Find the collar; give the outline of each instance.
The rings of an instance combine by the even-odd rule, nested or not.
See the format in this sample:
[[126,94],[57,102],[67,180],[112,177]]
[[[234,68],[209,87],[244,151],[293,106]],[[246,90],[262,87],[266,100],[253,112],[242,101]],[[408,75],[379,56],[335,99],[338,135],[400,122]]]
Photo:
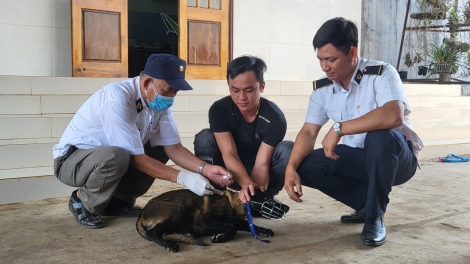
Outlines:
[[363,69],[363,59],[360,57],[358,57],[357,60],[357,64],[352,77],[351,82],[357,84],[355,85],[359,86],[361,81],[363,77],[363,73],[361,69]]
[[135,100],[135,103],[138,114],[139,113],[147,106],[144,100],[141,92],[140,81],[140,76],[139,76],[135,78],[134,79],[134,87],[136,87],[137,92],[137,96]]

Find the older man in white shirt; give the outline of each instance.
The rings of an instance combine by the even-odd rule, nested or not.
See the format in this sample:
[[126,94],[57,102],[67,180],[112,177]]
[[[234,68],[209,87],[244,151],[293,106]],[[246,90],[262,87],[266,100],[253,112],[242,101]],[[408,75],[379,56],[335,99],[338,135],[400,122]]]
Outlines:
[[[153,54],[148,59],[144,69],[140,76],[119,82],[108,84],[94,94],[82,105],[68,125],[58,144],[53,147],[54,169],[57,178],[66,185],[79,188],[71,194],[69,209],[79,225],[90,228],[99,228],[105,225],[100,215],[138,216],[142,209],[134,206],[136,198],[148,191],[155,178],[166,180],[183,185],[198,195],[212,194],[213,187],[208,180],[222,187],[233,184],[232,178],[223,179],[229,172],[222,167],[208,164],[195,156],[188,150],[182,146],[171,108],[178,90],[192,90],[191,86],[184,80],[186,66],[186,62],[172,55],[166,54]],[[170,159],[188,171],[179,171],[164,164]]]

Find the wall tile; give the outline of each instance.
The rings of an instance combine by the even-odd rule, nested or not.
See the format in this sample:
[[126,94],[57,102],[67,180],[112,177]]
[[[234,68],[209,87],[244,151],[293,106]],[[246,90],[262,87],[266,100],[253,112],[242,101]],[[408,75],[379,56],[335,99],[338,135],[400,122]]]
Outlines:
[[194,90],[180,92],[180,94],[184,94],[188,96],[195,95],[228,95],[228,88],[227,81],[225,80],[187,80],[193,89]]
[[41,114],[40,104],[41,105],[40,96],[28,96],[4,95],[0,97],[0,115],[5,115],[12,114],[10,115],[32,114]]
[[295,110],[299,109],[299,96],[266,96],[266,99],[270,100],[277,104],[280,109],[283,110]]
[[107,84],[107,78],[80,78],[58,77],[33,77],[32,82],[32,93],[36,95],[86,95],[90,96],[97,91]]
[[3,95],[12,95],[31,94],[32,86],[32,77],[18,76],[0,76],[0,96]]
[[222,96],[191,96],[190,99],[190,111],[193,112],[203,112],[207,114],[210,108],[214,102],[222,98]]
[[52,28],[52,62],[51,68],[52,76],[59,76],[68,77],[72,76],[72,65],[71,42],[71,28]]
[[67,126],[70,122],[72,118],[72,116],[70,117],[59,117],[51,118],[51,129],[52,137],[55,138],[61,138]]
[[431,88],[432,94],[434,96],[455,96],[459,97],[461,94],[461,86],[459,85],[432,85],[432,86],[428,88]]
[[0,17],[0,24],[20,25],[40,27],[51,27],[51,0],[1,0]]
[[52,2],[52,6],[51,4],[52,9],[51,14],[52,12],[52,27],[59,28],[65,28],[70,29],[71,27],[71,13],[70,0],[51,0]]
[[46,114],[57,113],[76,113],[81,106],[90,96],[82,96],[78,95],[72,96],[67,96],[41,96],[41,109],[42,113]]
[[35,138],[51,138],[51,118],[43,118],[39,117],[35,118],[23,118],[19,117],[15,118],[6,118],[0,117],[0,127],[5,128],[0,130],[0,139],[12,139]]
[[6,145],[0,146],[0,160],[3,160],[0,164],[0,170],[9,169],[23,168],[42,167],[49,167],[53,165],[53,161],[52,150],[53,144],[29,144],[27,145]]
[[456,108],[462,108],[469,109],[470,107],[470,97],[462,96],[464,97],[458,97],[451,99],[453,103],[453,107]]
[[432,139],[436,140],[443,139],[449,140],[454,139],[470,139],[470,136],[469,125],[456,125],[452,126],[446,125],[437,127],[433,127],[434,138]]
[[14,75],[37,76],[51,76],[51,29],[44,27],[23,26],[0,24],[0,48],[0,57],[3,61],[0,65],[0,75]]
[[281,83],[280,81],[268,80],[265,79],[265,88],[262,94],[262,96],[273,95],[280,95],[281,93]]
[[454,99],[453,98],[445,97],[429,97],[425,96],[427,97],[421,97],[421,106],[422,108],[431,107],[439,107],[452,108]]
[[270,75],[271,79],[281,80],[286,81],[296,81],[303,80],[303,72],[301,68],[305,66],[305,59],[303,56],[302,45],[285,44],[277,43],[270,43],[270,50],[271,54],[270,59],[270,68],[271,66]]
[[284,95],[298,95],[305,96],[309,97],[313,91],[313,87],[312,82],[308,81],[282,81],[280,82],[281,86],[281,94]]
[[190,96],[185,95],[182,93],[180,93],[176,96],[175,101],[172,107],[172,110],[175,112],[189,111],[190,109]]
[[[260,40],[254,41],[238,40],[234,40],[233,47],[234,45],[233,59],[243,55],[252,55],[261,58],[265,62],[267,66],[267,70],[264,75],[264,80],[270,80],[271,67],[270,62],[270,51],[269,46],[270,46],[268,42],[261,42]],[[252,30],[247,30],[248,32]]]
[[194,135],[201,130],[209,127],[208,117],[206,113],[204,114],[191,114],[175,113],[175,119],[178,129],[180,133],[188,133]]
[[[266,17],[269,19],[269,41],[272,43],[297,44],[302,44],[302,19],[304,18],[299,18],[299,14],[303,14],[302,9],[303,5],[299,4],[294,4],[289,1],[275,0],[269,1],[269,16]],[[296,47],[289,47],[292,48]]]
[[410,105],[411,111],[415,110],[416,109],[420,109],[421,107],[421,96],[408,96],[408,102]]
[[244,41],[269,42],[269,31],[270,23],[267,17],[270,17],[270,13],[269,6],[272,1],[268,0],[246,1],[234,1],[234,22],[233,26],[234,36],[234,41]]

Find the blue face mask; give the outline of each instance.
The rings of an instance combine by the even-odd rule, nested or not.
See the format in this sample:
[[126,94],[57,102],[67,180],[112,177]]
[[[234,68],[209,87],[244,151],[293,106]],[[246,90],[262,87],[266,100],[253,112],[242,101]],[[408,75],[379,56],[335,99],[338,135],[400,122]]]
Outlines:
[[167,109],[173,105],[174,101],[174,97],[170,97],[159,95],[156,91],[152,82],[152,86],[154,91],[156,95],[155,99],[152,103],[149,99],[148,101],[148,96],[146,91],[145,90],[147,97],[147,103],[149,107],[157,111],[163,111]]

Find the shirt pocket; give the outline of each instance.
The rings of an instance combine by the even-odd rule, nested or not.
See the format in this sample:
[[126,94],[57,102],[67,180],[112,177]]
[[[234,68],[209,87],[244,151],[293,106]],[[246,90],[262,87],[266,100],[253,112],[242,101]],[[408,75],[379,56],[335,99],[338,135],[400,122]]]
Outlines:
[[342,116],[341,112],[337,112],[329,111],[331,112],[327,112],[327,114],[328,118],[329,118],[335,122],[339,122],[342,121]]

